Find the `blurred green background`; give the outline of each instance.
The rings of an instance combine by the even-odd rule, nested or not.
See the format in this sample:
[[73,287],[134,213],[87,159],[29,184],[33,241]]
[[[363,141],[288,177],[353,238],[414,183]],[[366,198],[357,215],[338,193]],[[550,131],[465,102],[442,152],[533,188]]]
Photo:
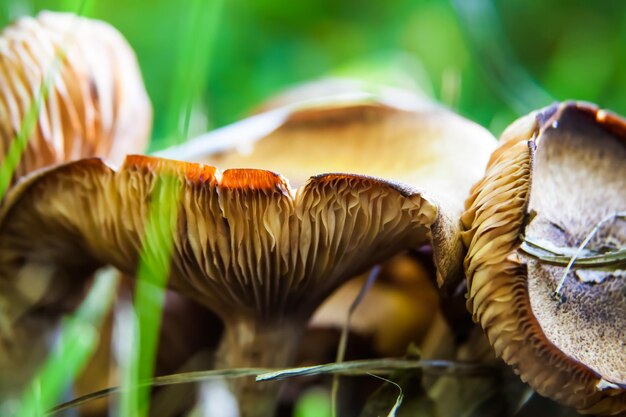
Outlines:
[[[151,150],[159,149],[242,118],[269,96],[295,84],[326,76],[347,76],[417,89],[488,128],[497,135],[517,117],[557,100],[574,99],[590,101],[626,115],[626,3],[620,0],[605,1],[573,0],[548,1],[472,0],[299,0],[0,0],[0,26],[24,15],[34,15],[41,10],[83,11],[85,15],[107,21],[122,32],[136,51],[154,109],[154,126]],[[316,416],[329,415],[318,406],[328,393],[312,393]],[[305,417],[311,408],[303,405],[296,410],[296,416]]]
[[[253,0],[91,0],[84,14],[110,22],[124,34],[137,52],[155,112],[152,150],[172,142],[181,121],[172,118],[180,104],[185,81],[197,76],[190,119],[190,136],[231,122],[242,117],[267,96],[293,84],[327,75],[357,76],[402,85],[417,84],[423,91],[498,134],[517,116],[555,100],[572,98],[591,101],[622,114],[626,113],[626,6],[623,1],[564,0],[560,1],[460,0],[402,0],[374,1],[352,0]],[[0,0],[0,22],[3,26],[16,17],[44,9],[76,11],[78,0]],[[188,57],[197,50],[195,61]]]

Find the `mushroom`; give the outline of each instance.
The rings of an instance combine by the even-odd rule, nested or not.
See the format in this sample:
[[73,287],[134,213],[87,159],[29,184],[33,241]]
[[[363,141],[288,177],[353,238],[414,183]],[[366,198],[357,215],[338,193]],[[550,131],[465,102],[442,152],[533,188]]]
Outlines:
[[[347,79],[326,78],[290,88],[259,107],[267,113],[251,117],[247,131],[245,120],[231,137],[219,131],[172,151],[189,150],[186,157],[225,167],[263,167],[285,173],[296,185],[315,172],[355,172],[399,180],[423,188],[438,203],[440,214],[446,220],[447,234],[434,241],[437,281],[451,291],[464,282],[463,276],[456,268],[464,255],[459,235],[463,203],[471,187],[483,174],[489,157],[497,143],[489,132],[413,91]],[[409,274],[417,279],[401,285],[396,280],[403,275],[394,265],[417,266],[411,256],[400,255],[382,270],[390,283],[375,281],[351,320],[351,330],[373,335],[379,351],[386,354],[398,354],[406,351],[408,340],[421,341],[426,325],[438,320],[441,312],[432,309],[437,297],[421,274]],[[314,316],[310,326],[344,326],[347,311],[359,292],[364,278],[347,283],[334,294]],[[435,335],[429,331],[429,336],[420,346],[425,357],[440,357],[441,349]],[[456,253],[458,258],[450,257],[447,265],[440,261],[441,253]],[[197,152],[210,144],[214,152]],[[446,298],[446,308],[458,300]],[[459,298],[459,310],[465,311],[463,300]],[[264,136],[264,126],[273,126]],[[368,316],[366,311],[378,311]],[[385,305],[387,315],[381,313]],[[395,325],[384,325],[385,320]]]
[[[451,290],[464,283],[461,264],[464,252],[460,238],[460,216],[470,188],[483,174],[490,155],[497,145],[493,136],[483,128],[409,91],[386,87],[331,80],[311,83],[291,90],[260,107],[267,112],[202,137],[182,146],[165,151],[162,155],[182,155],[186,158],[229,168],[240,167],[268,168],[285,174],[297,185],[309,176],[319,172],[355,172],[403,181],[424,189],[438,203],[441,231],[432,241],[438,282]],[[375,282],[351,320],[351,331],[373,335],[379,351],[386,354],[405,352],[409,340],[419,341],[425,358],[442,358],[442,344],[449,344],[439,336],[448,333],[428,330],[426,339],[422,340],[425,323],[418,323],[428,318],[432,322],[446,322],[441,311],[433,311],[433,296],[430,285],[420,279],[406,286]],[[343,325],[347,311],[360,289],[362,279],[345,284],[322,306],[310,324],[314,328]],[[387,306],[386,315],[388,321],[395,324],[384,326],[380,306]],[[414,261],[401,254],[398,260],[403,263]],[[366,316],[365,311],[378,311],[374,318]],[[407,331],[413,335],[393,333],[392,329]],[[391,279],[397,278],[391,269]],[[408,314],[415,314],[411,321]]]
[[162,151],[159,155],[206,163],[226,168],[252,168],[269,169],[283,174],[295,185],[301,185],[308,177],[324,172],[350,172],[398,181],[418,187],[432,197],[439,207],[439,216],[434,238],[437,243],[433,248],[439,284],[451,287],[463,281],[462,262],[464,254],[460,236],[459,218],[470,187],[482,176],[490,154],[495,149],[496,141],[487,130],[409,91],[379,86],[370,90],[354,89],[358,85],[351,82],[340,84],[332,83],[324,89],[324,83],[314,82],[321,91],[337,91],[338,93],[323,97],[316,96],[310,88],[302,87],[303,93],[286,95],[271,102],[284,105],[279,108],[262,106],[269,111],[191,141],[181,146]]
[[[155,191],[157,182],[172,179],[180,194],[177,218],[171,225],[164,221],[157,233],[160,242],[172,239],[170,288],[194,299],[218,313],[225,323],[225,336],[218,354],[220,367],[279,367],[291,364],[299,337],[312,313],[329,294],[348,279],[401,251],[427,243],[437,233],[438,207],[413,187],[366,176],[349,174],[325,174],[312,177],[295,191],[282,176],[266,171],[251,169],[218,170],[212,167],[148,157],[132,156],[116,171],[97,159],[85,159],[35,173],[18,184],[8,197],[0,215],[0,305],[11,320],[16,320],[34,300],[24,299],[24,282],[49,282],[52,289],[45,297],[53,297],[55,292],[68,296],[81,280],[102,265],[110,264],[127,273],[134,273],[138,264],[149,202],[160,197]],[[252,380],[233,382],[233,390],[242,400],[242,416],[271,415],[276,387],[272,384],[255,385]]]
[[[6,189],[19,178],[36,169],[74,159],[92,156],[102,156],[119,163],[126,153],[142,151],[148,140],[151,121],[151,108],[133,51],[121,35],[106,23],[63,13],[41,12],[37,18],[25,17],[4,29],[0,37],[0,164],[0,201],[4,197]],[[56,326],[52,325],[60,315],[73,309],[81,298],[77,287],[75,298],[65,297],[56,299],[57,303],[45,302],[31,306],[30,311],[13,324],[0,313],[0,366],[0,402],[6,396],[19,395],[21,387],[28,382],[55,336]],[[36,286],[33,281],[21,289],[37,301],[50,290],[41,280]]]
[[[626,413],[626,283],[623,263],[609,267],[585,265],[583,258],[615,251],[626,243],[626,224],[609,220],[611,215],[626,211],[626,120],[586,103],[566,102],[537,111],[517,121],[503,133],[500,146],[492,156],[485,176],[473,189],[462,218],[465,230],[463,238],[468,251],[465,261],[468,291],[467,305],[474,318],[483,328],[496,352],[538,393],[585,413],[613,415]],[[581,252],[578,248],[594,228],[598,231]],[[581,259],[568,266],[571,259],[578,251]]]
[[[31,171],[49,165],[91,156],[101,156],[119,163],[126,154],[143,150],[149,137],[151,122],[151,107],[133,51],[120,33],[106,23],[64,13],[42,12],[36,18],[24,17],[5,29],[0,36],[0,158],[4,165],[16,164],[11,182]],[[29,129],[28,118],[36,116],[36,124]]]

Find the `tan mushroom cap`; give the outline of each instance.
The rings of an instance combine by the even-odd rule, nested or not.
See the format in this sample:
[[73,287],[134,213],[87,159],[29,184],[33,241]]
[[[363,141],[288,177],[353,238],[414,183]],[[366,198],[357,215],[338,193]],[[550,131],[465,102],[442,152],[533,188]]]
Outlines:
[[477,125],[429,102],[415,101],[402,108],[375,98],[334,104],[331,97],[328,105],[319,105],[295,111],[284,124],[268,136],[235,151],[206,157],[204,161],[224,167],[243,167],[268,169],[283,173],[295,184],[301,184],[310,176],[320,172],[348,172],[393,179],[419,187],[432,195],[462,206],[462,202],[471,186],[483,173],[490,154],[495,148],[495,141],[489,132]]
[[[626,120],[588,104],[568,102],[549,107],[519,120],[503,133],[502,144],[492,157],[485,178],[474,187],[462,219],[465,228],[464,241],[469,248],[465,263],[468,282],[468,307],[486,332],[497,353],[520,374],[521,378],[541,394],[586,413],[612,415],[626,413],[626,284],[624,271],[574,268],[568,275],[562,290],[562,299],[555,298],[554,293],[565,270],[563,266],[549,265],[521,250],[523,240],[539,242],[548,247],[576,249],[598,222],[607,216],[626,209]],[[625,246],[626,224],[616,221],[605,224],[587,246],[587,250],[598,250],[607,245]]]
[[92,156],[101,156],[119,163],[126,154],[142,151],[149,137],[151,122],[151,107],[133,51],[121,34],[106,23],[63,13],[41,12],[37,18],[25,17],[5,29],[0,36],[0,160],[5,160],[10,145],[16,137],[27,115],[41,93],[44,82],[49,83],[46,100],[39,110],[37,121],[13,178],[18,178],[35,169],[62,162]]
[[[378,355],[385,357],[406,355],[408,345],[412,343],[421,344],[431,326],[439,305],[439,296],[429,272],[421,263],[406,254],[396,256],[383,264],[375,283],[369,288],[356,308],[350,320],[350,330],[356,334],[372,338],[373,347]],[[311,328],[340,329],[345,325],[349,310],[368,278],[368,274],[351,280],[342,286],[329,297],[324,302],[315,312],[310,323]]]
[[[253,116],[248,131],[244,120],[236,131],[237,137],[225,136],[223,132],[200,139],[212,144],[220,153],[191,155],[189,151],[182,153],[192,159],[227,168],[261,168],[283,173],[294,185],[300,185],[310,176],[322,172],[348,172],[390,179],[413,185],[431,196],[439,208],[439,218],[434,230],[434,254],[437,266],[438,282],[454,284],[462,279],[462,260],[464,255],[459,235],[460,225],[458,221],[471,186],[482,176],[490,155],[497,145],[493,136],[483,128],[443,108],[403,90],[381,89],[379,93],[361,92],[325,97],[299,104],[288,102],[298,97],[289,97],[286,102],[292,111],[272,132],[260,138],[255,128],[274,124],[274,119],[283,113],[269,113]],[[189,149],[195,148],[192,144],[183,146]],[[311,98],[314,94],[308,91],[306,97]]]

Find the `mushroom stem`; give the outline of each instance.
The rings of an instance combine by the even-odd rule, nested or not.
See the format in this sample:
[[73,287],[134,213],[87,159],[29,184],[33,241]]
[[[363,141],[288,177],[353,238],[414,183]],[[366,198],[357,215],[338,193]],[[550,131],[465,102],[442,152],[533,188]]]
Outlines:
[[[263,322],[248,318],[242,318],[235,320],[231,318],[225,322],[225,332],[218,352],[217,367],[222,369],[235,368],[283,368],[292,364],[295,356],[297,346],[305,326],[301,321],[294,319],[287,321],[269,321]],[[272,416],[275,411],[277,396],[281,386],[280,382],[276,381],[257,383],[254,378],[241,378],[229,381],[230,388],[238,403],[241,417],[262,417]]]

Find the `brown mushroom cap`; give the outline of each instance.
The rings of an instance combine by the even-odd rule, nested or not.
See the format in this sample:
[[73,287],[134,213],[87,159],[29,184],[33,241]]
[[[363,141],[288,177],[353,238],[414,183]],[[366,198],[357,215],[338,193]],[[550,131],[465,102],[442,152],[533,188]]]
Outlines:
[[[596,224],[608,215],[626,210],[626,121],[610,113],[587,104],[570,102],[549,107],[519,120],[504,133],[501,146],[492,157],[485,178],[474,187],[462,219],[465,228],[464,241],[469,248],[465,263],[468,282],[468,307],[486,332],[497,353],[539,393],[586,413],[613,415],[626,412],[626,283],[623,270],[580,269],[576,266],[568,273],[560,299],[553,296],[565,269],[565,265],[549,265],[519,248],[524,241],[538,242],[549,248],[571,248],[574,252]],[[626,241],[626,225],[618,221],[605,224],[587,246],[587,250],[600,250],[605,246],[623,246]]]
[[126,154],[143,150],[149,137],[151,121],[151,108],[133,51],[120,33],[106,23],[63,13],[41,12],[37,18],[25,17],[5,29],[0,36],[0,160],[4,160],[27,115],[41,93],[44,83],[48,83],[47,98],[39,110],[37,120],[19,164],[14,174],[14,180],[35,169],[62,162],[92,156],[101,156],[119,163]]

